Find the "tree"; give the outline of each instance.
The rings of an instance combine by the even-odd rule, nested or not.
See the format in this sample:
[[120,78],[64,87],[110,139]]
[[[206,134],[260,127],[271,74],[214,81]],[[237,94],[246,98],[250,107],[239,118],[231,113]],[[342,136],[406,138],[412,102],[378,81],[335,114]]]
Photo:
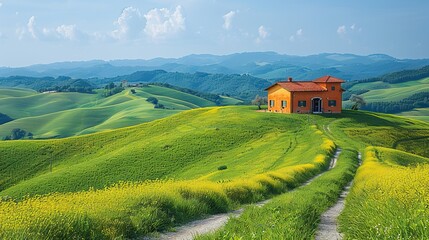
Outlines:
[[154,97],[150,96],[152,97],[148,97],[146,101],[147,101],[155,105],[159,104],[158,103],[158,99]]
[[250,102],[254,105],[257,105],[259,110],[261,110],[261,105],[263,104],[267,104],[267,98],[265,97],[261,97],[258,95],[256,95],[255,99]]
[[11,140],[16,140],[21,139],[25,137],[27,133],[26,131],[19,128],[16,128],[12,130],[11,135]]
[[353,110],[357,110],[362,107],[366,105],[366,102],[363,97],[358,95],[352,94],[349,100],[352,102],[354,102],[353,106],[350,108]]

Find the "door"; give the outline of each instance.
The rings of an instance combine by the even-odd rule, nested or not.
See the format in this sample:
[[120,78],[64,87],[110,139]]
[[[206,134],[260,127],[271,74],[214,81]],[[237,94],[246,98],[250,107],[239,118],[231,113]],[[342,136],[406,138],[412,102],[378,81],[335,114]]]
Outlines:
[[321,98],[313,98],[312,101],[312,112],[315,113],[321,113],[322,111],[322,102]]

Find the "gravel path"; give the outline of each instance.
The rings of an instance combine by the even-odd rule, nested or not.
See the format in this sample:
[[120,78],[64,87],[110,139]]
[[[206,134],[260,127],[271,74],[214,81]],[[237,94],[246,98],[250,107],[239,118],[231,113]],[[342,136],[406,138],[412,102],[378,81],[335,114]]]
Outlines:
[[[169,239],[185,240],[189,240],[193,239],[196,235],[200,235],[214,231],[225,225],[229,218],[234,217],[239,217],[245,209],[243,208],[227,213],[213,215],[205,219],[193,221],[182,226],[176,228],[176,232],[170,232],[162,234],[156,239],[166,240]],[[341,152],[341,148],[337,148],[335,154],[332,158],[330,164],[329,169],[335,167],[338,157]],[[270,201],[270,199],[253,204],[256,206],[261,207]],[[309,184],[323,173],[322,173],[307,181],[301,186],[305,186]]]
[[[321,219],[318,230],[316,234],[316,240],[338,240],[343,239],[342,234],[338,232],[338,226],[337,219],[339,215],[345,207],[345,199],[352,185],[352,180],[345,188],[341,194],[337,203],[326,211],[326,212],[322,214]],[[358,154],[359,163],[361,163],[361,153]]]

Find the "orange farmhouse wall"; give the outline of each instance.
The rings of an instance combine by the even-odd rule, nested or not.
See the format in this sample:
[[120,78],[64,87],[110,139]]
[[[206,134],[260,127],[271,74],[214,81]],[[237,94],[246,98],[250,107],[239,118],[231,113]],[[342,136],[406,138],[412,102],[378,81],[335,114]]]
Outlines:
[[[288,91],[278,85],[274,85],[269,91],[268,98],[268,110],[272,112],[287,113],[291,113],[291,101],[290,96],[291,98],[291,92]],[[281,102],[282,100],[286,101],[286,107],[282,109]],[[274,100],[274,106],[270,107],[270,100]]]
[[[311,104],[312,99],[316,97],[322,99],[322,112],[327,113],[341,113],[342,105],[342,94],[341,85],[338,83],[328,83],[322,85],[327,88],[328,91],[320,92],[290,92],[283,88],[277,85],[274,86],[268,90],[268,111],[272,112],[287,113],[311,113],[312,102]],[[298,107],[298,101],[302,101],[306,101],[306,107]],[[336,100],[336,106],[328,106],[328,100]],[[287,101],[287,107],[282,109],[281,105],[281,101],[283,100]],[[274,105],[272,108],[270,105],[270,100],[274,100]],[[331,90],[331,86],[335,86],[335,90]]]

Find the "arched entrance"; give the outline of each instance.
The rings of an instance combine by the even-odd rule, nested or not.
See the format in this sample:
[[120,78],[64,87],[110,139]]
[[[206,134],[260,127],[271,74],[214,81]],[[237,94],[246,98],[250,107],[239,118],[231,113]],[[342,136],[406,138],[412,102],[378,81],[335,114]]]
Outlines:
[[312,103],[311,108],[312,112],[315,113],[322,113],[322,99],[319,97],[314,97],[316,98],[312,98],[311,103]]

